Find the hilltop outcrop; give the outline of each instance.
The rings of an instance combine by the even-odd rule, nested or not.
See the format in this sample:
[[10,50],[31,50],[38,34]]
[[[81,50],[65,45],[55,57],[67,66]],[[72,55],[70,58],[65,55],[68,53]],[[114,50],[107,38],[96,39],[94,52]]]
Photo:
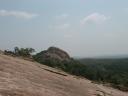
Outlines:
[[54,47],[49,47],[48,49],[36,54],[34,57],[36,57],[36,59],[41,59],[39,60],[38,61],[54,60],[61,61],[69,61],[71,59],[68,53],[61,49]]

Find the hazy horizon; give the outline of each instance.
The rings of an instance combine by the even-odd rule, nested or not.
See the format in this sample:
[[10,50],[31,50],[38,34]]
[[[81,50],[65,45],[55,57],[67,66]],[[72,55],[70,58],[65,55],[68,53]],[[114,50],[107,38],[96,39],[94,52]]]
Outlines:
[[101,56],[128,55],[128,27],[127,28],[128,22],[128,18],[127,20],[128,14],[128,0],[91,0],[35,0],[2,0],[0,3],[0,40],[1,41],[0,45],[0,49],[4,50],[5,49],[11,49],[16,46],[21,47],[30,47],[34,48],[38,52],[46,49],[51,46],[55,46],[60,48],[66,51],[73,57],[75,56],[80,57],[88,57]]

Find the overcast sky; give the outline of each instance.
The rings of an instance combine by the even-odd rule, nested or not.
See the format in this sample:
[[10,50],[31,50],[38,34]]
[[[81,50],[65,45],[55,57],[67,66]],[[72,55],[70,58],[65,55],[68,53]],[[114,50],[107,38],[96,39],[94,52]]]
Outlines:
[[55,46],[61,48],[65,50],[72,56],[88,57],[104,55],[128,54],[128,0],[0,0],[0,49],[11,49],[16,46],[23,47],[30,47],[35,48],[38,52],[42,50],[46,49],[50,46]]

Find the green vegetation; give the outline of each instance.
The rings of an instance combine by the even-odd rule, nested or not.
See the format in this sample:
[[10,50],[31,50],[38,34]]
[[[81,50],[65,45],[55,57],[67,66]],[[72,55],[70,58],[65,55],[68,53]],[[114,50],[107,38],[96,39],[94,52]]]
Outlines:
[[80,62],[86,65],[86,77],[92,80],[105,83],[106,82],[110,83],[114,87],[124,91],[128,91],[128,59],[83,59],[79,60],[82,61]]
[[73,59],[69,57],[69,55],[67,53],[60,49],[55,47],[52,47],[48,48],[48,50],[46,50],[36,54],[36,55],[33,56],[34,60],[42,64],[48,65],[48,66],[60,69],[68,73],[79,76],[83,76],[85,75],[86,67],[84,64],[80,64],[80,62]]
[[78,61],[78,60],[71,59],[67,61],[66,60],[62,61],[60,61],[56,59],[47,58],[47,59],[42,58],[41,54],[37,54],[39,55],[35,55],[34,58],[37,62],[48,65],[49,66],[56,68],[58,68],[68,73],[75,75],[84,77],[97,82],[104,83],[108,83],[112,85],[114,87],[124,91],[128,91],[128,59],[82,59]]
[[49,58],[51,59],[44,59],[39,57],[41,56],[36,55],[32,57],[34,57],[34,61],[35,60],[40,63],[43,64],[47,65],[51,67],[58,68],[68,73],[79,76],[84,76],[84,74],[86,70],[86,68],[85,70],[86,66],[82,64],[80,64],[80,62],[73,59],[72,59],[68,61],[67,60],[61,61],[57,59],[53,59]]
[[4,53],[4,54],[8,55],[17,56],[27,57],[31,57],[32,55],[31,54],[36,51],[32,48],[21,48],[15,47],[13,51],[9,51],[5,50]]

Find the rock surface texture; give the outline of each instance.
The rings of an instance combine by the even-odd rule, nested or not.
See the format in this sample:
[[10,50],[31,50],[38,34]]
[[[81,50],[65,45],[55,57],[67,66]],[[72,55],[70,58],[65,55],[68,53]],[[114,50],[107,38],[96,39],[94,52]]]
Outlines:
[[42,59],[46,60],[47,59],[55,59],[61,61],[66,60],[70,60],[70,56],[67,54],[69,53],[67,53],[61,49],[54,47],[49,47],[47,50],[43,51],[38,54],[39,55],[43,58]]
[[[124,92],[111,88],[96,84],[92,83],[91,82],[91,81],[67,74],[63,72],[56,69],[51,68],[44,65],[41,65],[35,62],[32,62],[24,60],[17,58],[12,57],[3,55],[0,55],[0,96],[128,96],[128,93]],[[61,59],[66,57],[67,59],[68,57],[68,55],[64,53]],[[55,52],[54,49],[50,48],[50,52],[53,53]]]

